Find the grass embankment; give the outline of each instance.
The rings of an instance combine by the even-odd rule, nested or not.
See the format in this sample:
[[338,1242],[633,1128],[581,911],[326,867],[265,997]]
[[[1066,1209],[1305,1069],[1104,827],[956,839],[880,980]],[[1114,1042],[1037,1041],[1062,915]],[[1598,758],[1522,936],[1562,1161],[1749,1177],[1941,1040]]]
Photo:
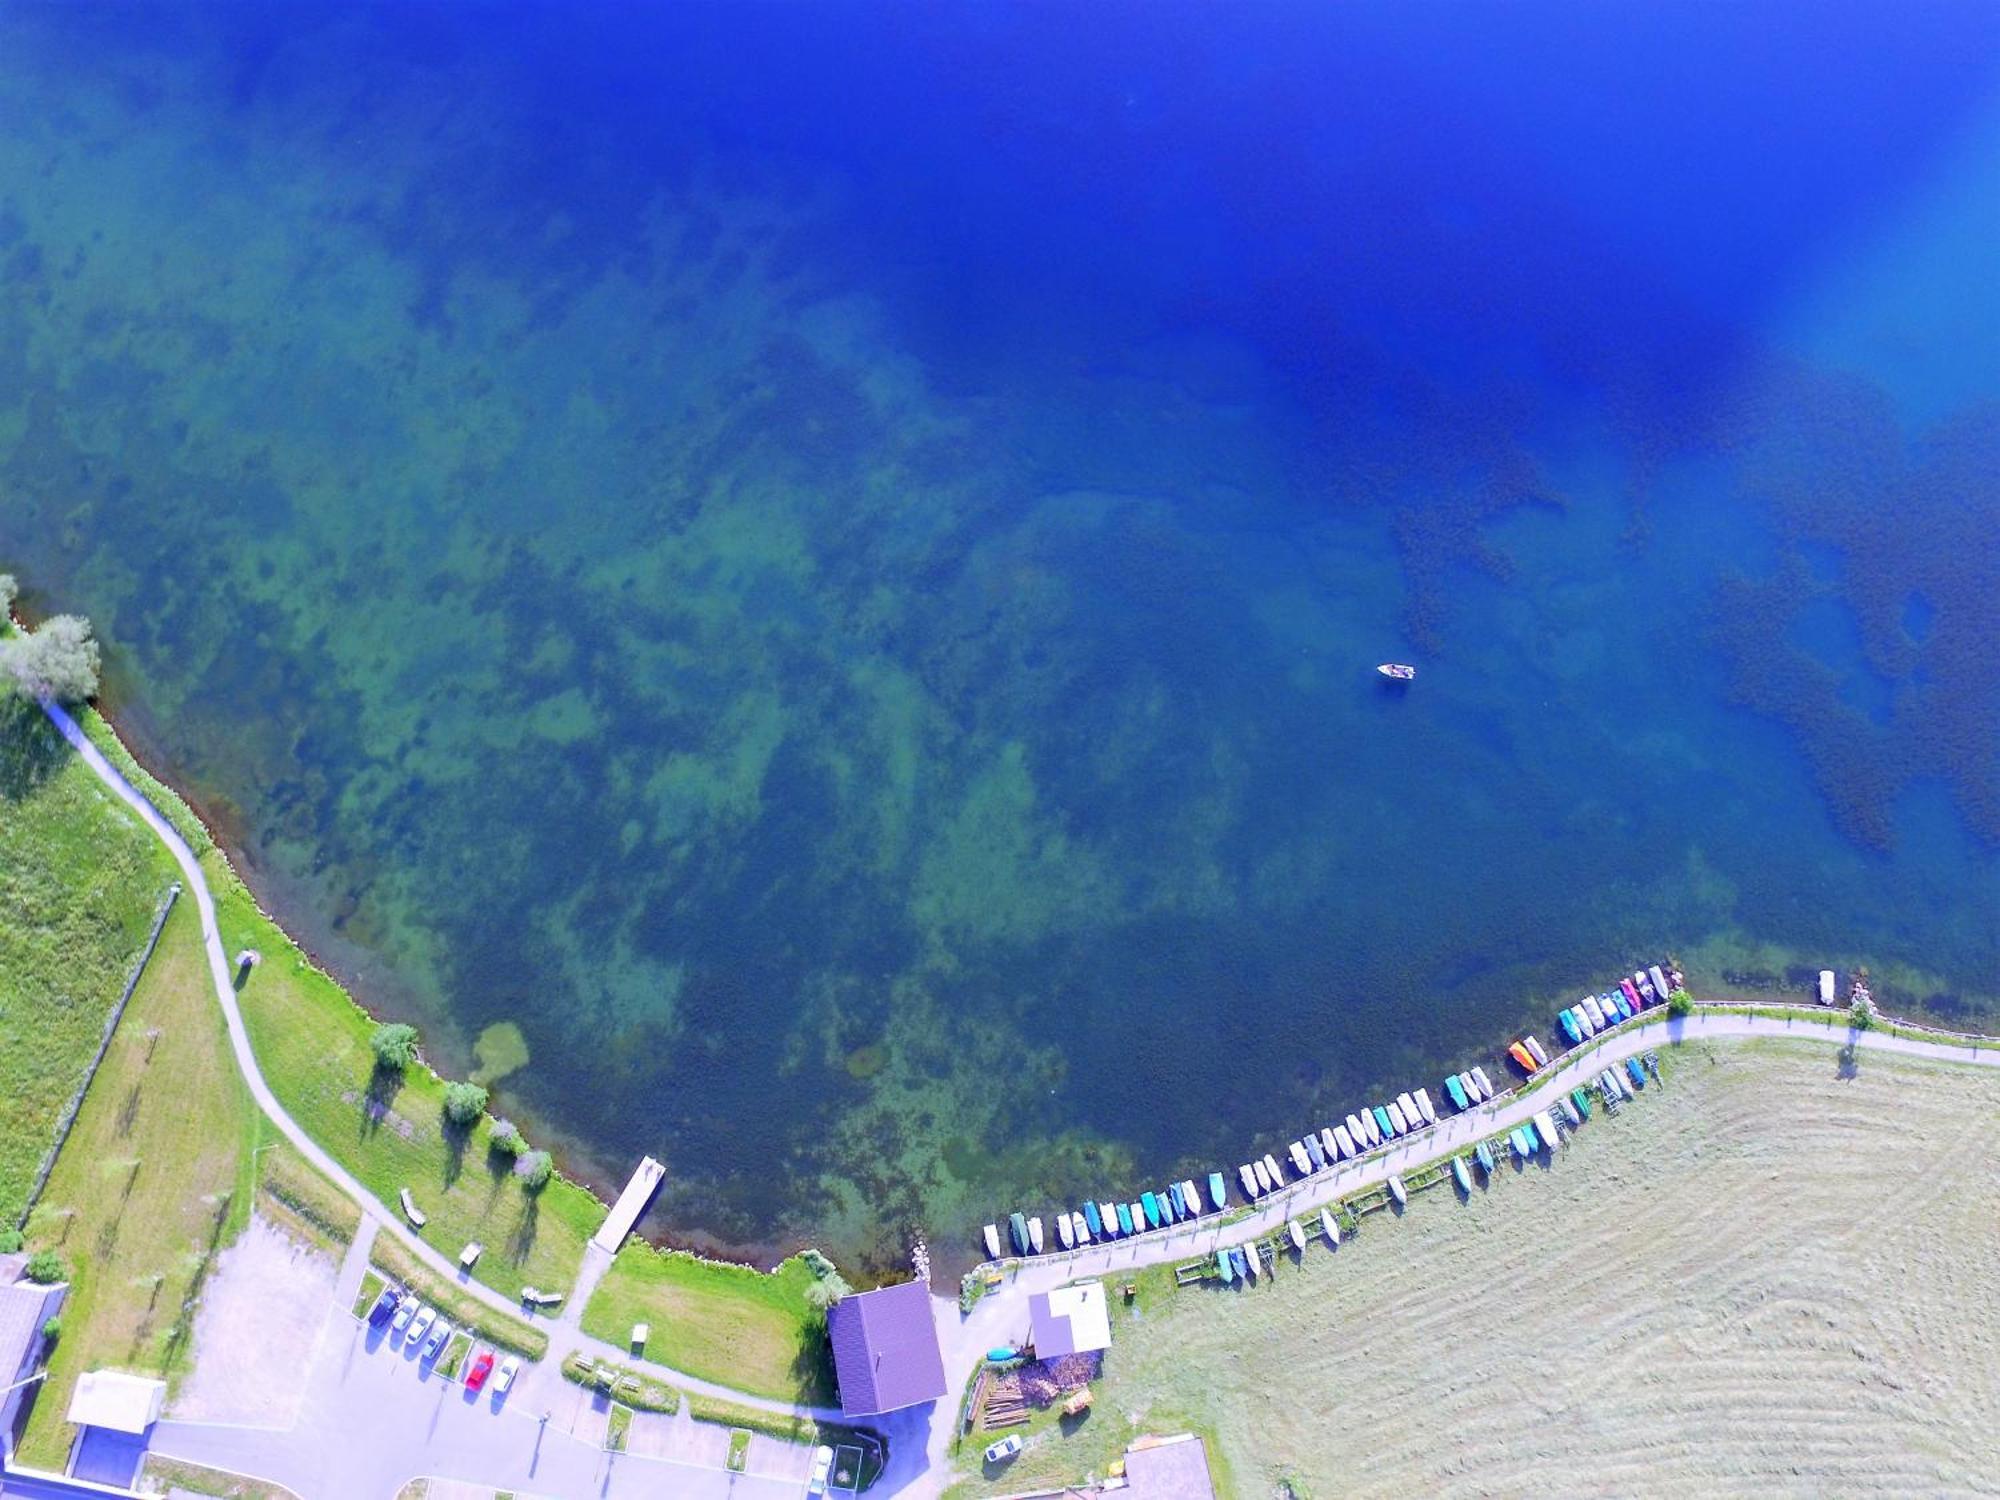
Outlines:
[[385,1233],[378,1235],[371,1249],[371,1262],[391,1280],[410,1289],[418,1298],[439,1310],[442,1315],[485,1342],[538,1361],[547,1355],[549,1344],[548,1334],[528,1323],[499,1314],[463,1287],[448,1282],[421,1266],[401,1243]]
[[53,1139],[59,1116],[82,1079],[174,873],[171,861],[148,830],[104,789],[34,706],[0,689],[0,1229],[15,1225]]
[[150,1455],[144,1460],[139,1490],[147,1494],[181,1493],[213,1497],[217,1500],[299,1500],[295,1493],[276,1484]]
[[1664,1042],[1665,1077],[1611,1120],[1601,1108],[1552,1160],[1504,1167],[1466,1203],[1446,1188],[1415,1195],[1406,1214],[1373,1213],[1338,1252],[1317,1242],[1252,1287],[1174,1286],[1171,1266],[1141,1272],[1135,1309],[1113,1306],[1113,1339],[1093,1412],[1067,1425],[1046,1413],[1022,1430],[1028,1448],[1009,1468],[986,1475],[979,1452],[995,1434],[973,1433],[959,1445],[957,1495],[1018,1492],[1103,1471],[1137,1432],[1200,1431],[1224,1470],[1218,1493],[1425,1494],[1470,1488],[1496,1493],[1955,1493],[1982,1490],[2000,1456],[2000,1428],[1991,1419],[2000,1366],[1991,1310],[2000,1288],[1990,1237],[2000,1206],[1993,1142],[2000,1134],[2000,1079],[1992,1071],[1787,1041]]
[[599,1285],[583,1315],[583,1330],[620,1347],[627,1346],[633,1325],[644,1322],[652,1326],[646,1356],[684,1372],[754,1394],[804,1404],[825,1404],[832,1399],[833,1384],[823,1316],[807,1302],[805,1294],[816,1278],[802,1259],[793,1256],[771,1273],[705,1260],[685,1253],[657,1251],[639,1241],[628,1241]]
[[22,1445],[22,1461],[60,1470],[73,1434],[63,1418],[76,1375],[107,1365],[175,1381],[191,1364],[194,1311],[215,1257],[247,1223],[252,1197],[253,1151],[262,1122],[237,1071],[213,1000],[195,907],[185,900],[176,907],[89,1091],[29,1226],[30,1247],[55,1249],[72,1267],[72,1283],[46,1385],[37,1393]]

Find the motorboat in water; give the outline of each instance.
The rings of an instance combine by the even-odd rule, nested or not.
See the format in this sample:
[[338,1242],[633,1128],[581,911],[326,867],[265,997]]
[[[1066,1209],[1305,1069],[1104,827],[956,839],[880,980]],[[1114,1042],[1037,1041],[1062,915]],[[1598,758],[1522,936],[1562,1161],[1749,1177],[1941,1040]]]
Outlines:
[[1411,665],[1394,662],[1378,664],[1376,670],[1383,678],[1396,682],[1408,682],[1413,680],[1417,670]]

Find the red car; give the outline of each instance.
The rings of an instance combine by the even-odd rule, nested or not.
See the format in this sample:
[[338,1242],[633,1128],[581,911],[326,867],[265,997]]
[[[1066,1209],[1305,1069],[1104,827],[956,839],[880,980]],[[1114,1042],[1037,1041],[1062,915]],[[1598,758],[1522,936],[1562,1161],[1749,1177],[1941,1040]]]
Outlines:
[[495,1363],[495,1355],[491,1349],[483,1349],[478,1354],[468,1372],[465,1383],[468,1389],[478,1391],[483,1387]]

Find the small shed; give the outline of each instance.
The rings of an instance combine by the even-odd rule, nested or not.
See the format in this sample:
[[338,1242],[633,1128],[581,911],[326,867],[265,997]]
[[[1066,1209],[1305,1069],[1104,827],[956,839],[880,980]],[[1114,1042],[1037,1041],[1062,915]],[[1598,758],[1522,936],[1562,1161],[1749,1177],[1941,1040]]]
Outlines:
[[1029,1297],[1032,1346],[1038,1360],[1105,1349],[1112,1343],[1104,1283],[1088,1280]]
[[128,1434],[143,1434],[159,1419],[167,1390],[164,1382],[115,1371],[94,1371],[79,1377],[66,1415],[72,1425],[105,1429]]
[[829,1309],[828,1326],[843,1413],[850,1418],[877,1415],[941,1398],[948,1388],[927,1284],[917,1280],[847,1296]]

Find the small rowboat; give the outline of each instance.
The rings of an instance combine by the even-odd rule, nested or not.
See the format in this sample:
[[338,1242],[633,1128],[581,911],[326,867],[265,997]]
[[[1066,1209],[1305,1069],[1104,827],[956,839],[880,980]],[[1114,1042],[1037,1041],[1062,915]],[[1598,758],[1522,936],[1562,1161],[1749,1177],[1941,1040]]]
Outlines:
[[1261,1273],[1260,1257],[1256,1246],[1252,1245],[1237,1249],[1236,1254],[1242,1258],[1242,1265],[1248,1279],[1256,1280]]
[[1209,1173],[1208,1184],[1210,1200],[1214,1208],[1219,1210],[1226,1205],[1226,1184],[1220,1171]]
[[1387,1180],[1387,1185],[1391,1194],[1398,1206],[1407,1206],[1407,1192],[1399,1175],[1391,1174]]
[[1469,1173],[1462,1157],[1455,1157],[1452,1162],[1452,1168],[1455,1180],[1459,1189],[1469,1197],[1472,1191],[1472,1186]]
[[1630,979],[1621,978],[1619,982],[1621,990],[1629,1003],[1635,1011],[1643,1008],[1644,1002],[1639,991]]
[[1532,1055],[1520,1041],[1509,1045],[1509,1056],[1524,1072],[1531,1075],[1537,1071],[1538,1065]]
[[1605,1022],[1599,1003],[1592,997],[1585,997],[1581,1003],[1577,1013],[1582,1017],[1587,1034],[1594,1035],[1603,1028]]
[[1421,1122],[1419,1110],[1412,1096],[1406,1092],[1399,1095],[1396,1102],[1401,1109],[1407,1130],[1417,1129]]
[[1232,1255],[1226,1250],[1219,1250],[1216,1256],[1217,1265],[1220,1278],[1225,1284],[1232,1284],[1235,1279],[1235,1272]]
[[1303,1253],[1306,1243],[1306,1235],[1298,1220],[1290,1220],[1287,1225],[1288,1235],[1296,1251]]
[[1199,1191],[1192,1180],[1185,1180],[1180,1184],[1182,1195],[1182,1201],[1188,1217],[1197,1217],[1202,1211]]
[[1665,1000],[1665,996],[1655,990],[1650,979],[1645,971],[1635,971],[1632,980],[1644,999],[1650,1004]]
[[1097,1203],[1086,1201],[1083,1211],[1087,1227],[1093,1237],[1103,1234],[1102,1222]]
[[1489,1100],[1494,1097],[1495,1091],[1486,1074],[1481,1066],[1475,1066],[1471,1071],[1470,1076],[1477,1086],[1482,1099]]
[[1445,1089],[1455,1108],[1462,1111],[1469,1107],[1469,1100],[1459,1079],[1454,1076],[1445,1079]]
[[1271,1184],[1274,1189],[1284,1184],[1284,1177],[1279,1165],[1273,1156],[1267,1153],[1263,1158],[1263,1164],[1271,1180]]
[[1275,1190],[1278,1184],[1267,1158],[1252,1163],[1260,1189],[1267,1193]]
[[1399,1103],[1393,1101],[1385,1107],[1391,1126],[1391,1134],[1399,1136],[1407,1132],[1410,1127],[1407,1117],[1402,1113]]
[[1043,1253],[1045,1241],[1042,1220],[1038,1215],[1028,1219],[1028,1236],[1033,1251],[1037,1254]]
[[1310,1132],[1301,1139],[1315,1170],[1323,1169],[1328,1163],[1327,1155],[1322,1148],[1317,1133]]
[[1178,1183],[1170,1184],[1167,1193],[1167,1204],[1172,1220],[1177,1222],[1186,1215],[1182,1205],[1181,1189]]
[[1094,1238],[1085,1215],[1079,1211],[1074,1211],[1070,1216],[1075,1239],[1078,1245],[1088,1245]]
[[1357,1155],[1361,1151],[1368,1149],[1371,1143],[1361,1117],[1351,1112],[1346,1118],[1345,1125],[1350,1137],[1355,1144]]
[[1398,663],[1381,663],[1376,669],[1381,676],[1392,681],[1405,682],[1413,680],[1416,673],[1414,666]]
[[1666,977],[1658,965],[1652,965],[1647,972],[1656,993],[1663,1002],[1671,991],[1671,987]]
[[1140,1202],[1148,1228],[1158,1227],[1162,1222],[1156,1198],[1152,1192],[1148,1191],[1142,1193]]
[[1359,1150],[1346,1124],[1334,1127],[1335,1138],[1340,1148],[1341,1157],[1351,1157],[1357,1154]]
[[1313,1170],[1312,1163],[1302,1143],[1295,1140],[1288,1148],[1291,1161],[1299,1176],[1309,1176]]
[[1254,1199],[1259,1195],[1260,1185],[1252,1165],[1247,1163],[1239,1166],[1239,1180],[1246,1198]]
[[1340,1230],[1338,1222],[1327,1208],[1322,1207],[1320,1211],[1320,1220],[1322,1231],[1332,1247],[1338,1248],[1340,1242]]
[[1118,1203],[1115,1208],[1120,1236],[1128,1235],[1134,1232],[1134,1226],[1130,1211],[1129,1205],[1124,1203]]
[[1074,1239],[1073,1230],[1068,1215],[1064,1212],[1057,1215],[1055,1221],[1058,1237],[1063,1249],[1074,1249]]
[[1001,1254],[997,1224],[989,1223],[984,1226],[983,1236],[985,1246],[989,1259],[999,1259]]
[[1486,1142],[1482,1141],[1475,1146],[1475,1155],[1483,1170],[1490,1176],[1494,1169],[1494,1161],[1490,1150]]
[[1134,1202],[1129,1205],[1135,1233],[1142,1233],[1148,1230],[1148,1226],[1142,1205],[1138,1202]]
[[1319,1133],[1324,1153],[1329,1163],[1337,1162],[1343,1157],[1351,1153],[1342,1147],[1340,1140],[1340,1133],[1333,1127],[1323,1127]]
[[1009,1215],[1010,1235],[1016,1255],[1025,1255],[1031,1250],[1027,1223],[1023,1214],[1017,1211]]
[[1531,1034],[1522,1039],[1525,1046],[1536,1062],[1537,1067],[1547,1066],[1548,1056],[1537,1039]]
[[1100,1201],[1098,1205],[1100,1218],[1104,1227],[1104,1237],[1115,1238],[1127,1231],[1121,1227],[1115,1204]]
[[1579,1027],[1574,1014],[1570,1009],[1563,1009],[1558,1016],[1559,1026],[1573,1046],[1581,1043],[1584,1033]]
[[1370,1112],[1372,1119],[1379,1128],[1372,1133],[1374,1143],[1378,1144],[1382,1141],[1393,1138],[1397,1132],[1387,1109],[1382,1105],[1373,1106]]
[[1438,1121],[1438,1116],[1427,1090],[1419,1087],[1414,1096],[1418,1107],[1427,1125],[1435,1125]]

